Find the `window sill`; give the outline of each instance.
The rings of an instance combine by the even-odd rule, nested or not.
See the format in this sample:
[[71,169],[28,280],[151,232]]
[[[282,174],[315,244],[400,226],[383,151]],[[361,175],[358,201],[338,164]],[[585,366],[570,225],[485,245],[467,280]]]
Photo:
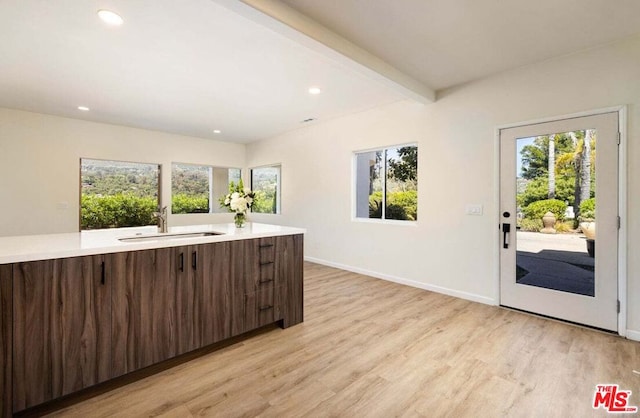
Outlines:
[[387,225],[401,226],[408,227],[418,227],[418,221],[394,220],[385,219],[367,218],[361,218],[353,217],[351,222],[376,224]]

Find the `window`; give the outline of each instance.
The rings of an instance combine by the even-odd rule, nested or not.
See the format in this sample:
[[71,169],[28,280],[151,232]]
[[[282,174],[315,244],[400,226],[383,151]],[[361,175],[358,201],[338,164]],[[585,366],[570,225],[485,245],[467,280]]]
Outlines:
[[417,221],[417,161],[418,151],[416,145],[409,145],[355,153],[355,167],[356,218]]
[[276,166],[271,166],[255,168],[251,170],[251,188],[255,193],[254,205],[251,211],[257,213],[267,213],[276,214],[280,213],[280,165]]
[[241,170],[237,168],[223,168],[199,165],[172,163],[172,214],[211,213],[227,212],[227,210],[219,207],[218,201],[219,197],[227,193],[231,181],[238,183],[240,179]]
[[154,213],[158,210],[159,202],[159,188],[160,168],[159,164],[137,163],[104,160],[80,159],[81,190],[80,221],[81,230],[91,229],[127,227],[153,225],[157,222]]

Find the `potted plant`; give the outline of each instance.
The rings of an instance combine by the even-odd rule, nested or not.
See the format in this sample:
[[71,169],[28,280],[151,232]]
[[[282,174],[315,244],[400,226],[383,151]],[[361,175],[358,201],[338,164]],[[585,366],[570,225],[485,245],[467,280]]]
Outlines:
[[595,219],[595,198],[591,198],[581,202],[579,218],[581,231],[585,235],[587,244],[587,251],[590,257],[595,257],[595,251],[596,226]]
[[248,188],[245,189],[241,178],[237,184],[232,181],[229,186],[229,193],[226,195],[221,197],[220,200],[221,207],[227,207],[230,212],[235,212],[234,220],[235,226],[241,229],[246,221],[246,214],[248,210],[252,208],[254,201],[255,193]]

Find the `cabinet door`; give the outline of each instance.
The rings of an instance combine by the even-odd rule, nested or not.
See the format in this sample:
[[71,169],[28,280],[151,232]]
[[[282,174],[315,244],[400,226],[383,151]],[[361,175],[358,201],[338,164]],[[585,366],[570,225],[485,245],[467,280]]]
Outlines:
[[303,322],[303,234],[298,235],[282,236],[276,238],[276,257],[275,274],[279,281],[282,294],[282,327],[285,328]]
[[177,345],[177,355],[182,354],[201,347],[202,341],[200,326],[199,322],[198,301],[196,281],[198,271],[202,268],[203,257],[199,253],[198,246],[185,246],[172,248],[172,256],[175,261],[173,276],[175,281],[175,309],[177,317],[177,327],[176,331]]
[[32,262],[18,263],[13,266],[13,316],[14,324],[13,363],[13,400],[14,412],[79,390],[111,378],[110,336],[111,288],[105,281],[103,256],[90,256]]
[[231,322],[231,329],[232,337],[241,334],[248,330],[245,318],[246,295],[254,292],[254,283],[255,283],[253,266],[256,261],[255,256],[255,252],[256,240],[241,240],[229,242],[230,246],[230,258],[228,261],[230,265],[230,274],[232,297]]
[[0,416],[5,417],[10,417],[12,413],[12,331],[13,323],[12,300],[12,265],[0,265],[0,368]]
[[222,242],[211,244],[197,245],[196,285],[197,301],[196,314],[199,327],[202,347],[228,338],[232,336],[233,292],[231,274],[231,242]]
[[128,252],[107,255],[108,277],[113,280],[112,334],[113,360],[113,375],[118,376],[139,369],[175,356],[177,352],[177,318],[175,298],[176,292],[176,281],[174,273],[178,261],[175,256],[175,249],[169,248]]

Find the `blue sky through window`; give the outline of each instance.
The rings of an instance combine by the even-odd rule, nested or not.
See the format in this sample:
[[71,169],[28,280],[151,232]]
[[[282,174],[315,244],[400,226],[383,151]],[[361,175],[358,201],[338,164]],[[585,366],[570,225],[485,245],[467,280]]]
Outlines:
[[522,159],[521,152],[524,146],[531,145],[533,144],[536,137],[528,137],[526,138],[518,138],[516,144],[516,168],[517,178],[521,178],[522,166]]

